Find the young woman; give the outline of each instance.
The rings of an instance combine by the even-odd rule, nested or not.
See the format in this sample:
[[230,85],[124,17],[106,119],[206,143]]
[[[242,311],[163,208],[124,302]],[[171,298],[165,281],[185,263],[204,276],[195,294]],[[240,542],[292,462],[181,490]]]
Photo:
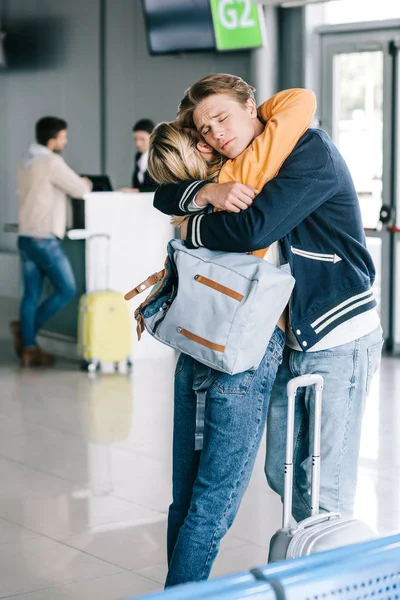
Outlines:
[[[284,323],[279,323],[268,343],[264,357],[257,369],[231,376],[212,370],[187,355],[181,354],[178,360],[175,373],[173,460],[173,501],[169,509],[167,543],[169,570],[165,586],[207,579],[217,554],[221,540],[232,524],[249,481],[264,430],[270,394],[282,356],[285,342]],[[197,133],[180,127],[178,123],[161,123],[152,133],[149,154],[149,173],[158,183],[175,183],[182,180],[195,179],[217,180],[221,182],[238,181],[258,189],[277,174],[282,164],[311,123],[316,107],[314,94],[306,90],[289,90],[276,95],[260,107],[258,116],[266,125],[263,131],[246,150],[235,159],[223,163]],[[194,445],[196,424],[196,396],[198,392],[206,394],[206,402],[203,450],[197,452]],[[276,248],[261,251],[268,261],[276,263]]]

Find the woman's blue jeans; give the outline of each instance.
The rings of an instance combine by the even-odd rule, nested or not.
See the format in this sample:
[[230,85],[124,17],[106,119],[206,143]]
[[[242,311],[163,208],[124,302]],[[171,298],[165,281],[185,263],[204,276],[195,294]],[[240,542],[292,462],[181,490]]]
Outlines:
[[[178,360],[175,376],[174,432],[173,453],[173,501],[169,509],[168,522],[168,572],[166,587],[187,582],[207,579],[218,551],[221,540],[232,524],[250,479],[265,426],[270,394],[283,353],[285,335],[280,329],[276,328],[262,361],[257,369],[231,376],[214,371],[182,353]],[[196,394],[194,390],[199,383],[199,379],[210,381],[206,398],[203,450],[195,451],[196,405]]]
[[[76,288],[74,276],[70,263],[57,238],[38,238],[22,236],[18,240],[18,246],[21,258],[24,290],[20,308],[21,331],[23,347],[33,347],[37,345],[36,338],[37,333],[50,318],[73,299],[76,293]],[[42,293],[43,281],[46,276],[54,288],[53,293],[38,306]]]

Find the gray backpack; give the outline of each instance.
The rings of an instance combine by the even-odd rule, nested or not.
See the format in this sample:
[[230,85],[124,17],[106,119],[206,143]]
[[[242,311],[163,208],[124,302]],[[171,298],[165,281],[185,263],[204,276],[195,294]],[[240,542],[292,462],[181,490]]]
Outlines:
[[163,270],[153,275],[128,293],[125,298],[129,300],[150,287],[154,286],[150,294],[135,312],[139,340],[144,328],[157,340],[190,356],[213,369],[233,375],[258,366],[266,350],[270,338],[279,319],[287,304],[294,286],[294,279],[284,267],[278,268],[254,255],[213,251],[204,248],[188,249],[180,239],[169,241],[167,258]]

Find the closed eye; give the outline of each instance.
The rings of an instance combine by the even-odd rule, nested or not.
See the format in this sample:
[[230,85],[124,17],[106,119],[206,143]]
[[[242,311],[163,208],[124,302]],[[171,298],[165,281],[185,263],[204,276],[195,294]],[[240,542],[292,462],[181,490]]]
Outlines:
[[202,133],[203,135],[207,135],[209,133],[210,129],[211,128],[205,128],[207,129],[203,129]]
[[219,122],[223,122],[224,121],[228,118],[227,117],[226,115],[225,117],[219,120]]

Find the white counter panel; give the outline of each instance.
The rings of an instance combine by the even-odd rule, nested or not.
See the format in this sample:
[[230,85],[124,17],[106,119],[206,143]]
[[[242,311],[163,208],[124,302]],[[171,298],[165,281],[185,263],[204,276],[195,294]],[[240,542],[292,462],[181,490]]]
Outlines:
[[[111,235],[109,254],[110,276],[110,288],[124,294],[144,280],[151,274],[162,269],[166,255],[166,247],[169,240],[174,237],[174,230],[169,221],[170,217],[162,214],[153,207],[154,193],[128,194],[113,192],[104,192],[85,195],[85,218],[86,230],[92,233],[106,233]],[[91,290],[98,286],[104,288],[105,278],[106,249],[104,240],[96,240],[92,243],[87,240],[86,278],[88,290]],[[134,310],[146,297],[146,292],[130,302],[132,317],[132,326],[134,346],[133,359],[171,355],[172,350],[156,341],[145,332],[140,342],[137,341],[136,330],[136,322],[133,317]]]

